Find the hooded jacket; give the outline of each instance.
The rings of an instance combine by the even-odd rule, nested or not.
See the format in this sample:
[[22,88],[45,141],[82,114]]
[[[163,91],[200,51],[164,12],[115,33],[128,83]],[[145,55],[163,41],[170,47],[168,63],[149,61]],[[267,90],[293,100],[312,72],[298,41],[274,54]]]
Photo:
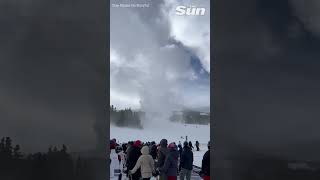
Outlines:
[[140,168],[141,170],[141,174],[142,178],[148,178],[152,177],[152,173],[154,169],[154,161],[151,155],[149,155],[149,150],[148,146],[144,146],[141,150],[142,155],[139,158],[133,169],[132,168],[131,172],[134,173]]
[[160,142],[160,147],[158,153],[158,167],[162,167],[164,165],[165,159],[167,155],[169,152],[168,148],[167,147],[167,141],[166,139],[162,139]]
[[170,151],[166,157],[164,164],[160,169],[160,172],[165,174],[167,176],[177,176],[178,170],[178,163],[179,151],[178,153],[177,149],[172,149]]

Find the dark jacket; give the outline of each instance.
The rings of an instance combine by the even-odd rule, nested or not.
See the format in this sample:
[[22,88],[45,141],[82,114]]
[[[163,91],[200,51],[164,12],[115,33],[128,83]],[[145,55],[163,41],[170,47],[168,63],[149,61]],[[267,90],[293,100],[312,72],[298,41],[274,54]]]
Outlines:
[[[127,159],[127,168],[131,170],[132,169],[133,169],[136,163],[141,155],[140,148],[138,147],[132,146],[132,149],[129,151]],[[140,174],[140,170],[138,170],[135,174],[138,175],[136,174]]]
[[160,169],[161,175],[162,173],[165,174],[167,176],[177,176],[178,172],[178,162],[179,152],[177,150],[173,150],[169,152],[165,160],[165,162],[163,166]]
[[210,176],[210,150],[209,150],[204,154],[202,162],[202,166],[201,170],[203,174],[204,173],[205,176]]
[[156,145],[152,145],[150,151],[150,155],[154,158],[152,159],[156,159],[157,155],[157,146]]
[[179,169],[183,168],[188,170],[192,170],[193,168],[193,153],[191,149],[189,148],[191,147],[185,146],[183,149],[183,151],[181,155],[180,161],[180,165]]
[[158,153],[158,160],[157,167],[162,167],[164,165],[165,159],[167,155],[169,152],[168,148],[167,147],[167,141],[163,139],[163,140],[160,141],[160,147]]
[[180,156],[181,156],[183,149],[181,144],[178,145],[178,150],[180,154]]
[[189,145],[189,147],[193,149],[194,148],[190,140]]

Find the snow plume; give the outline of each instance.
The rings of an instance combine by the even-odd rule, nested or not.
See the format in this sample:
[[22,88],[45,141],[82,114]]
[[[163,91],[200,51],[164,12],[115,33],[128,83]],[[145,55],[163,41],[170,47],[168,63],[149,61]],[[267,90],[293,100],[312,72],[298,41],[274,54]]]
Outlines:
[[[208,0],[197,1],[191,0],[167,0],[162,11],[164,15],[166,15],[170,25],[170,35],[176,39],[177,41],[181,41],[184,45],[192,49],[200,59],[201,62],[205,70],[210,74],[210,12],[210,1]],[[176,13],[176,7],[183,5],[189,7],[194,7],[205,8],[205,12],[204,16],[191,16],[186,18],[185,16],[178,16],[174,13]]]
[[[201,62],[205,61],[202,55],[197,56],[201,50],[207,47],[200,47],[200,43],[194,43],[184,40],[190,37],[174,36],[176,27],[172,27],[171,16],[166,16],[167,6],[172,2],[166,1],[146,1],[150,4],[149,8],[111,8],[111,34],[110,51],[111,55],[110,68],[110,91],[111,104],[121,109],[130,107],[134,109],[140,109],[146,112],[145,126],[149,125],[162,124],[163,120],[169,121],[169,116],[173,110],[181,110],[182,106],[187,100],[183,94],[185,82],[197,83],[198,76],[191,64],[191,58],[196,55]],[[193,30],[194,36],[202,36],[201,32]],[[116,4],[120,1],[111,1],[111,4]],[[206,101],[198,106],[207,105]],[[193,91],[194,99],[198,98]],[[190,28],[184,27],[188,29],[194,29],[189,24]],[[202,66],[207,70],[209,66]],[[205,85],[209,90],[209,84]],[[208,25],[210,21],[205,21]],[[207,96],[209,100],[209,94]]]

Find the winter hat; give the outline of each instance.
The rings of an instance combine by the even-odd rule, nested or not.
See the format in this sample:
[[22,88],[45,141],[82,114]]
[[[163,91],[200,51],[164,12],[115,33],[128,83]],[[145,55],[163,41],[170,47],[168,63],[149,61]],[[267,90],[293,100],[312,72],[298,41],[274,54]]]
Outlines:
[[144,155],[149,155],[149,147],[147,146],[143,146],[141,150],[141,153]]
[[183,145],[184,145],[184,147],[188,146],[189,145],[187,141],[185,141]]
[[168,149],[172,150],[176,150],[177,148],[176,144],[175,143],[171,143],[168,145]]
[[162,139],[160,142],[160,146],[164,147],[168,145],[167,143],[168,143],[166,139]]
[[111,140],[110,143],[110,149],[115,149],[116,148],[116,144],[114,140]]
[[142,143],[140,140],[136,140],[138,141],[135,141],[133,146],[138,147],[139,147],[143,144]]

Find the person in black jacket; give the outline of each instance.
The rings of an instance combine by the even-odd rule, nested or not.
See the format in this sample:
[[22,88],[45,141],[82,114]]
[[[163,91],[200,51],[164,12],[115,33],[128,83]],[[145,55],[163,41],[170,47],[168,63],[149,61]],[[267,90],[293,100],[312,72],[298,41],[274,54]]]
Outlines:
[[191,141],[189,141],[189,146],[193,151],[194,148]]
[[197,151],[200,151],[199,145],[200,145],[198,141],[196,141],[196,145]]
[[201,178],[202,176],[204,180],[210,180],[210,140],[208,143],[208,151],[204,154],[202,162],[202,166],[200,174]]
[[153,157],[154,161],[157,157],[157,147],[155,142],[153,141],[151,144],[150,155]]
[[183,149],[180,141],[179,140],[178,148],[179,154],[180,159],[182,154]]
[[[140,152],[142,144],[141,141],[137,140],[133,145],[132,148],[128,154],[127,159],[127,169],[133,169],[136,163],[141,155],[141,150]],[[133,174],[132,175],[132,180],[139,180],[141,176],[141,173],[139,169],[138,171],[137,171]]]
[[188,142],[184,142],[184,145],[180,160],[179,170],[180,172],[180,180],[184,180],[185,176],[187,180],[190,180],[191,178],[191,174],[193,167],[193,153],[191,149],[188,145]]

